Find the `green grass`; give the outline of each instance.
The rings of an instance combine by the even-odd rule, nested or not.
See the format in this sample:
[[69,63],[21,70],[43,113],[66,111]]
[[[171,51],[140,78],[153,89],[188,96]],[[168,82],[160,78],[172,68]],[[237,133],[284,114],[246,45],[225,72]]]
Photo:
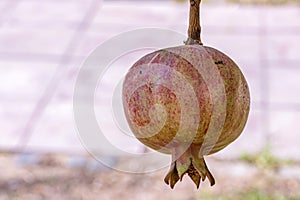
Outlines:
[[276,169],[280,167],[286,165],[290,165],[294,163],[290,160],[286,160],[275,157],[271,152],[271,147],[268,145],[266,145],[261,151],[256,154],[251,154],[245,153],[240,156],[240,160],[241,160],[248,163],[253,164],[260,168],[265,169]]
[[264,192],[257,189],[251,189],[251,190],[240,192],[235,193],[231,194],[223,194],[219,195],[211,194],[205,194],[198,198],[200,200],[200,199],[211,200],[300,200],[300,197],[286,197],[282,195]]
[[286,198],[282,196],[276,195],[268,194],[264,192],[256,190],[252,190],[254,191],[250,191],[245,193],[240,194],[240,198],[242,199],[253,200],[285,200]]
[[239,161],[245,162],[255,166],[259,168],[263,172],[267,172],[274,171],[275,173],[262,173],[258,176],[263,180],[256,184],[252,182],[250,182],[243,187],[232,188],[229,192],[220,192],[220,191],[216,193],[212,191],[208,190],[204,191],[199,195],[197,199],[202,200],[202,199],[209,200],[300,200],[299,192],[285,192],[289,190],[287,185],[281,184],[273,184],[273,181],[279,181],[274,179],[277,170],[284,166],[291,165],[297,165],[300,163],[297,161],[279,158],[272,154],[272,149],[270,145],[266,145],[262,150],[254,154],[244,153],[240,156]]

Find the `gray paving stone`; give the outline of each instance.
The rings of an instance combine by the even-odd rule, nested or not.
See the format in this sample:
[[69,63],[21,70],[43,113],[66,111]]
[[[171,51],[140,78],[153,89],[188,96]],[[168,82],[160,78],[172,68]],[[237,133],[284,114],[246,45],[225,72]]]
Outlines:
[[[1,1],[0,4],[0,9],[5,9],[6,5],[7,7],[8,2],[6,1]],[[2,18],[1,16],[0,19]]]
[[[47,0],[45,1],[19,1],[16,7],[10,16],[12,18],[22,22],[31,21],[41,21],[46,23],[49,22],[53,23],[61,21],[66,21],[64,22],[73,21],[80,21],[84,16],[90,4],[91,0],[83,0],[63,1],[55,2]],[[102,2],[99,0],[99,4]]]
[[277,36],[270,35],[267,40],[266,45],[268,45],[267,50],[268,50],[267,55],[267,59],[280,61],[283,60],[283,61],[290,60],[298,60],[299,58],[300,37],[299,35],[291,35],[283,34],[281,35]]
[[264,11],[266,14],[266,26],[269,27],[279,27],[283,29],[287,27],[295,27],[299,28],[300,27],[299,20],[300,14],[300,10],[299,6],[289,5],[284,6],[277,7],[277,6],[272,7],[268,7],[264,9]]
[[[137,1],[128,1],[121,4],[117,2],[104,3],[101,12],[99,12],[94,21],[95,23],[116,24],[133,24],[139,26],[139,25],[148,26],[148,22],[155,22],[159,24],[163,22],[168,22],[168,20],[172,20],[174,17],[179,15],[173,10],[180,10],[184,9],[183,5],[188,5],[186,4],[177,4],[173,2],[160,2],[159,4],[156,2],[149,2],[145,1],[141,2]],[[117,15],[113,15],[110,13],[118,13]]]
[[201,12],[203,25],[207,25],[220,27],[222,28],[226,27],[231,28],[238,28],[242,29],[246,27],[250,27],[255,28],[259,27],[260,25],[261,16],[265,13],[256,7],[252,6],[244,6],[236,4],[222,5],[223,4],[218,5],[204,4],[202,7]]
[[299,122],[300,118],[300,112],[284,111],[271,111],[270,118],[270,134],[269,132],[271,143],[271,148],[273,149],[273,153],[277,156],[283,159],[294,159],[299,160],[300,156],[299,138],[300,134],[299,129],[300,131],[300,126]]
[[61,79],[56,81],[60,81],[53,92],[48,98],[51,98],[48,104],[45,109],[41,111],[39,120],[36,121],[34,129],[31,130],[30,135],[30,139],[27,145],[27,149],[31,150],[30,149],[42,151],[58,151],[73,152],[84,151],[84,149],[80,142],[76,132],[76,128],[74,123],[73,114],[73,102],[72,104],[74,87],[77,73],[80,63],[72,62],[73,63],[68,65],[62,66],[66,68],[70,67],[70,70],[61,71]]
[[44,30],[29,29],[22,27],[11,26],[6,28],[2,28],[0,31],[0,43],[2,44],[0,48],[0,53],[17,53],[36,54],[42,53],[47,54],[54,54],[59,55],[63,54],[72,35],[73,35],[73,31]]
[[35,105],[35,103],[31,101],[24,101],[21,99],[17,100],[12,100],[8,101],[0,100],[0,121],[1,133],[0,148],[3,149],[13,149],[18,142],[23,130],[28,122],[28,120],[30,116]]
[[[252,100],[252,108],[246,128],[240,138],[221,152],[215,155],[222,157],[236,157],[245,152],[255,152],[261,149],[265,144],[266,135],[270,134],[275,154],[283,157],[290,156],[298,159],[299,151],[298,144],[297,123],[299,112],[291,112],[291,104],[296,105],[300,102],[299,90],[298,69],[300,39],[298,35],[299,23],[299,8],[294,6],[274,7],[262,7],[252,6],[203,4],[201,13],[203,26],[202,39],[206,45],[215,47],[228,55],[240,66],[248,81],[250,88]],[[86,13],[91,1],[78,0],[74,1],[27,1],[21,0],[13,4],[10,11],[0,16],[0,57],[5,59],[0,60],[0,111],[0,122],[5,136],[1,137],[0,148],[8,148],[16,144],[32,112],[49,83],[61,58],[66,51],[70,41]],[[49,103],[36,120],[32,128],[28,148],[46,151],[85,151],[77,136],[73,119],[72,98],[75,81],[81,62],[96,46],[111,37],[124,31],[146,27],[168,28],[186,34],[188,18],[188,4],[179,4],[174,2],[124,1],[99,1],[99,8],[103,5],[87,29],[77,41],[69,56],[80,56],[76,59],[71,57],[69,64],[62,65],[62,74],[53,95],[49,95]],[[263,69],[268,68],[270,89],[265,93],[270,95],[270,99],[263,99],[264,79],[261,75]],[[275,108],[278,103],[284,106],[279,109],[271,111],[270,118],[270,131],[264,123],[267,107]],[[114,137],[117,143],[126,148],[133,144],[119,143]],[[0,8],[7,5],[7,2],[1,1]],[[269,103],[266,107],[262,107],[262,101]],[[42,59],[48,56],[55,59]],[[261,65],[267,63],[267,68]],[[111,127],[108,122],[105,127]],[[182,40],[177,43],[182,44]]]
[[46,109],[41,117],[32,133],[31,137],[27,144],[27,149],[31,149],[44,152],[50,151],[59,152],[59,151],[66,152],[72,152],[85,151],[79,140],[76,133],[72,114],[73,108],[71,102],[62,102],[58,104],[50,104]]
[[285,166],[287,167],[282,167],[280,171],[280,175],[279,176],[281,177],[288,178],[293,180],[298,179],[300,179],[300,168],[297,166]]
[[300,68],[289,68],[287,69],[283,67],[281,68],[271,68],[269,71],[270,83],[270,97],[269,101],[272,103],[279,103],[288,105],[289,104],[298,104],[300,101],[300,93],[297,91],[300,91],[300,80],[299,78]]
[[1,80],[0,85],[0,91],[1,101],[17,102],[22,103],[22,102],[27,103],[36,103],[38,99],[43,93],[45,88],[50,81],[55,72],[57,65],[49,63],[40,64],[42,63],[24,62],[0,61],[0,71],[1,69],[0,78]]
[[203,40],[205,41],[206,45],[214,47],[222,51],[226,54],[233,58],[235,60],[246,60],[253,61],[258,60],[260,51],[259,46],[259,41],[256,35],[251,36],[235,35],[203,35]]

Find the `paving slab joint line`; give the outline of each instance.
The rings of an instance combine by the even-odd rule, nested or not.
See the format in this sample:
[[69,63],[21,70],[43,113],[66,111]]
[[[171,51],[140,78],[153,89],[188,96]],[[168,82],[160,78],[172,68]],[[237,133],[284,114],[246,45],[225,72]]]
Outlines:
[[[44,112],[52,97],[53,97],[58,86],[63,77],[62,71],[66,71],[70,69],[66,69],[62,68],[68,64],[71,60],[69,56],[65,57],[63,56],[57,68],[55,73],[52,78],[52,79],[44,91],[43,95],[41,97],[38,101],[23,131],[18,142],[14,148],[16,151],[20,152],[24,151],[26,147],[28,142],[32,136],[34,128],[40,118]],[[64,55],[68,54],[69,55],[72,51],[76,50],[79,43],[78,41],[81,36],[86,32],[96,15],[97,10],[100,7],[95,5],[99,4],[99,0],[93,0],[90,4],[90,8],[86,12],[86,13],[81,22],[74,32],[74,34],[69,43],[65,51]]]

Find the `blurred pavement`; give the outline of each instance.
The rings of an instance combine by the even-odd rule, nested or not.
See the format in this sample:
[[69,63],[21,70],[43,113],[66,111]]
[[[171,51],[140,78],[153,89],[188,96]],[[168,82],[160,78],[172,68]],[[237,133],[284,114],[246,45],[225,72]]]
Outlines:
[[[134,29],[148,27],[166,28],[186,34],[188,18],[188,4],[182,4],[171,1],[105,1],[95,0],[31,1],[19,0],[9,1],[0,1],[0,123],[1,131],[0,150],[30,150],[40,152],[86,152],[77,136],[73,117],[72,96],[77,75],[81,64],[91,51],[104,41],[117,34]],[[202,40],[206,45],[215,47],[230,56],[240,66],[246,77],[251,90],[252,102],[251,111],[246,129],[240,138],[226,149],[216,155],[223,157],[234,157],[246,152],[256,152],[270,142],[275,154],[281,157],[299,159],[300,151],[299,145],[300,137],[300,64],[300,6],[294,6],[273,7],[245,6],[222,4],[203,4],[202,9]],[[183,43],[179,40],[178,45]]]

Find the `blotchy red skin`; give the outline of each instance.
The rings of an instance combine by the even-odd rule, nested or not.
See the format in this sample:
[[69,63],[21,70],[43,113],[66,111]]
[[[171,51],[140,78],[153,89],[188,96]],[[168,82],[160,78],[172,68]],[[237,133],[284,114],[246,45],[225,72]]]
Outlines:
[[[208,54],[217,67],[223,82],[226,96],[226,115],[222,131],[218,136],[218,140],[209,146],[210,151],[204,153],[200,152],[201,147],[204,142],[207,131],[211,121],[213,103],[210,91],[203,78],[191,63],[192,59],[197,59],[201,57],[197,55],[186,45],[172,48],[164,49],[148,54],[136,62],[129,71],[125,78],[123,89],[123,100],[124,108],[127,119],[132,131],[141,142],[147,146],[160,152],[172,154],[173,160],[170,171],[164,181],[173,188],[177,181],[182,179],[183,175],[187,173],[199,188],[201,179],[204,180],[207,176],[212,185],[216,182],[209,171],[203,158],[204,155],[211,154],[221,150],[235,140],[241,133],[246,123],[249,111],[250,99],[249,90],[245,79],[242,73],[236,64],[227,56],[221,52],[211,47],[199,47],[206,56]],[[193,142],[183,153],[181,150],[181,144],[185,142],[177,139],[174,143],[174,139],[179,129],[182,111],[179,101],[175,93],[163,85],[153,82],[145,84],[135,90],[132,95],[128,91],[134,86],[130,84],[137,75],[132,72],[138,72],[139,67],[146,64],[150,65],[157,64],[161,64],[166,65],[180,73],[188,82],[192,87],[197,97],[200,114],[200,119],[197,132],[193,137]],[[161,130],[151,137],[143,137],[143,132],[137,130],[137,126],[143,127],[150,123],[149,111],[154,104],[163,105],[167,115],[165,123]],[[184,59],[179,55],[175,54],[173,50],[188,54],[189,59]]]
[[[169,115],[164,128],[153,137],[145,138],[141,138],[137,135],[138,139],[147,146],[164,153],[170,153],[160,148],[166,146],[171,141],[178,131],[181,113],[181,109],[175,94],[162,85],[152,83],[136,90],[132,96],[127,96],[126,88],[126,79],[131,79],[129,72],[125,80],[124,90],[125,100],[128,104],[129,112],[132,112],[134,123],[140,124],[147,120],[148,124],[150,119],[148,113],[150,107],[157,103],[164,105]],[[200,111],[200,120],[198,133],[194,139],[194,142],[199,144],[203,141],[206,131],[208,127],[211,109],[211,105],[210,98],[207,86],[203,83],[204,81],[201,76],[193,66],[186,60],[182,59],[177,55],[168,51],[161,50],[160,52],[154,52],[143,57],[132,66],[131,71],[143,64],[147,63],[156,64],[163,64],[168,66],[181,73],[192,86],[198,98]],[[171,100],[165,97],[174,95],[176,97]],[[171,126],[173,130],[169,130]],[[126,110],[125,112],[128,116]]]

